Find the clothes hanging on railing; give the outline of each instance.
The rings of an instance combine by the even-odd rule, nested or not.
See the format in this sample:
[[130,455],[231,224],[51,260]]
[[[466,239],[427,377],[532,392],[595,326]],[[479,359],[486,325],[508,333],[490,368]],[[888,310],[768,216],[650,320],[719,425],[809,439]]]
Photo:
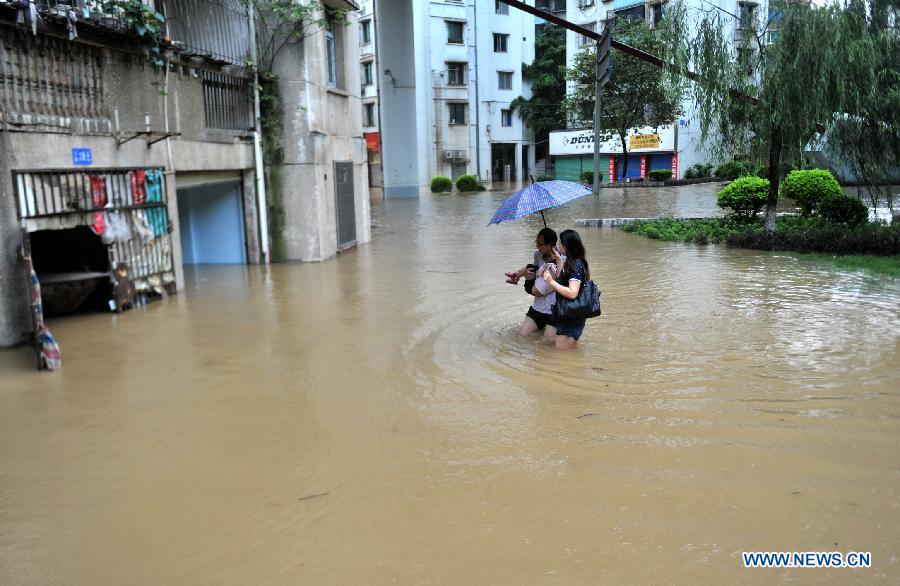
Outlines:
[[147,199],[146,185],[147,177],[147,172],[143,170],[136,170],[131,173],[131,186],[133,205],[142,205]]
[[105,207],[107,202],[106,179],[104,176],[90,176],[91,189],[93,204],[95,209],[93,222],[91,227],[95,234],[102,236],[106,229],[106,221],[105,212],[99,210]]
[[77,23],[77,14],[73,9],[69,9],[66,13],[66,24],[68,35],[68,40],[72,41],[78,38]]
[[19,0],[18,5],[16,21],[16,24],[23,26],[30,23],[33,35],[37,35],[37,29],[38,21],[40,18],[35,4],[33,0]]

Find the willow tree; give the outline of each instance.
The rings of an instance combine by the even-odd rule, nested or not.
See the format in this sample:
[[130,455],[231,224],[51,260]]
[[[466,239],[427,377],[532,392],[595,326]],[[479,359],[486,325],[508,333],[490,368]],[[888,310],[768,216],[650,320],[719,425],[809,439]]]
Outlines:
[[[732,14],[716,8],[705,10],[691,9],[691,17],[680,2],[670,8],[666,17],[670,24],[660,31],[666,38],[663,55],[673,66],[669,71],[677,76],[692,68],[697,73],[696,81],[687,84],[687,93],[694,99],[703,140],[718,154],[738,154],[768,165],[770,172],[770,189],[766,209],[765,225],[768,233],[774,230],[781,160],[800,161],[804,149],[825,124],[841,115],[852,121],[863,101],[853,99],[862,92],[858,82],[848,79],[847,70],[850,59],[857,66],[880,66],[890,59],[888,55],[876,53],[849,55],[862,33],[851,25],[851,14],[838,4],[819,7],[801,2],[771,3],[769,14],[764,16],[752,13]],[[889,95],[872,100],[890,100]]]
[[[623,158],[623,177],[627,174],[628,160],[627,133],[643,126],[656,126],[673,122],[676,117],[681,114],[681,85],[670,83],[664,71],[657,66],[630,55],[614,51],[611,80],[604,86],[601,100],[602,112],[600,119],[601,141],[618,136],[621,142]],[[567,70],[567,78],[573,85],[565,100],[566,110],[572,124],[578,126],[593,126],[594,116],[596,68],[595,46],[586,43],[576,55],[572,67]],[[621,18],[615,22],[614,38],[652,54],[660,54],[664,40],[660,29],[652,29],[642,20],[636,22]]]
[[893,209],[893,191],[880,188],[896,178],[900,165],[900,56],[900,15],[897,0],[877,0],[870,3],[855,1],[847,4],[842,18],[842,36],[846,45],[845,58],[842,65],[842,108],[829,123],[828,143],[841,160],[847,164],[855,175],[868,186],[873,207],[878,206],[880,197],[886,197],[888,205]]

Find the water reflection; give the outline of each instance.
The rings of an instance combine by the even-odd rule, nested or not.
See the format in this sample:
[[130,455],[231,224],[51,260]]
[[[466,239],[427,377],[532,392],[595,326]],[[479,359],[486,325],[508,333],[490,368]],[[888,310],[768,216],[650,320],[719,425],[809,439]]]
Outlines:
[[[0,352],[0,563],[6,583],[43,583],[64,575],[67,583],[528,583],[731,582],[739,573],[742,550],[872,550],[875,563],[866,580],[894,583],[898,566],[891,561],[900,523],[896,500],[900,427],[900,283],[817,269],[791,255],[660,242],[613,230],[581,229],[594,276],[603,290],[604,316],[588,323],[580,349],[566,353],[515,333],[528,304],[521,288],[503,284],[502,272],[526,263],[541,218],[485,226],[506,193],[384,201],[374,207],[375,241],[327,263],[278,265],[270,268],[206,267],[189,272],[188,293],[132,313],[64,318],[51,324],[65,351],[66,369],[57,375],[31,373],[27,351]],[[558,231],[580,217],[716,214],[713,194],[697,191],[636,190],[581,200],[546,215]],[[826,580],[845,580],[844,574],[817,571]],[[807,575],[784,572],[784,579],[805,579]]]

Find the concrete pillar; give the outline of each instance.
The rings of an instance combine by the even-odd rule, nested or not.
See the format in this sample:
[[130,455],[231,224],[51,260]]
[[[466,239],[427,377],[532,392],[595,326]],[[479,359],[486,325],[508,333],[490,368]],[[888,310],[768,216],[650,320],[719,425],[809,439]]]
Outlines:
[[12,151],[9,141],[10,133],[0,131],[0,347],[13,345],[23,342],[23,335],[31,330],[29,303],[30,296],[27,285],[23,262],[18,258],[21,239],[16,208],[15,197],[10,170]]
[[412,0],[387,0],[376,4],[377,36],[378,55],[382,146],[383,150],[384,193],[386,198],[419,197],[419,157],[417,135],[417,107],[414,26],[414,9]]

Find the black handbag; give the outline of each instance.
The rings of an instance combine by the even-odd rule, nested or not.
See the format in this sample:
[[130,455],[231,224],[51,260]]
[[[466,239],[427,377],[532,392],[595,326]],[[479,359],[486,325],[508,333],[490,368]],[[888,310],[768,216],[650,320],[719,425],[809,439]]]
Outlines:
[[560,321],[573,321],[591,318],[601,315],[600,291],[592,280],[587,280],[581,287],[578,294],[575,299],[568,299],[559,294],[556,295],[556,303],[553,307],[553,314],[556,319]]

